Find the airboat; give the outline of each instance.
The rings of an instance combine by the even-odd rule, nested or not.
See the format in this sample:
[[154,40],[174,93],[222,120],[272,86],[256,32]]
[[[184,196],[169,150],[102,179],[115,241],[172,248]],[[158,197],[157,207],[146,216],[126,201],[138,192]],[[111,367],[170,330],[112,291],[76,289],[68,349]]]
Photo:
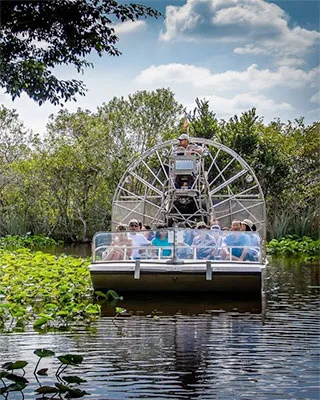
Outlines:
[[[92,243],[92,261],[89,267],[94,290],[112,289],[118,292],[212,292],[219,294],[223,292],[249,294],[263,292],[263,278],[266,265],[266,258],[264,248],[266,233],[266,215],[264,195],[253,170],[236,152],[220,143],[212,140],[200,138],[190,138],[191,151],[181,151],[176,140],[168,140],[149,149],[131,163],[120,180],[113,199],[112,210],[112,232],[98,232],[94,235]],[[255,258],[239,260],[233,257],[232,244],[225,239],[234,233],[221,228],[231,226],[232,221],[250,219],[256,228],[255,232],[237,233],[256,236],[256,242],[246,242],[246,250],[254,251]],[[129,232],[117,232],[117,227],[125,223],[127,227],[131,220],[139,221],[150,229],[138,233],[148,239],[138,245],[134,241],[126,240],[136,233]],[[126,246],[122,251],[122,257],[115,259],[109,256],[116,246],[115,235],[125,235]],[[200,235],[199,222],[208,227],[206,234],[213,238],[212,243],[204,246],[195,239]],[[165,245],[151,240],[165,230],[166,240]],[[210,256],[206,257],[199,256],[204,247],[210,250]],[[217,220],[219,225],[209,229],[211,219]]]

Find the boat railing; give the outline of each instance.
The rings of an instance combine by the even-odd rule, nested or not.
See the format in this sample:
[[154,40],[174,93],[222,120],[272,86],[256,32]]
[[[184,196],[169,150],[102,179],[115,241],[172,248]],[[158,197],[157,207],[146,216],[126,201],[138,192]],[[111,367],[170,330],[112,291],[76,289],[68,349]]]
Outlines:
[[[137,235],[143,235],[145,239],[145,244],[135,245],[130,237],[130,232],[98,232],[93,239],[92,251],[94,263],[109,262],[127,262],[131,260],[152,261],[181,261],[185,260],[199,262],[205,262],[209,260],[213,263],[241,263],[245,262],[254,263],[261,263],[263,259],[263,252],[261,238],[257,233],[249,232],[230,232],[193,229],[168,229],[166,236],[160,239],[157,230],[140,232]],[[118,243],[119,234],[121,239]],[[140,238],[140,243],[144,241]]]

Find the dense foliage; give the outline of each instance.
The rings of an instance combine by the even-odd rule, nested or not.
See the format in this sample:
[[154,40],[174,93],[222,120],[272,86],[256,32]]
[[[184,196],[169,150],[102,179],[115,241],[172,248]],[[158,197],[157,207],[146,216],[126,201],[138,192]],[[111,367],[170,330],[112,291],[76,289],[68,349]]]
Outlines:
[[21,248],[28,248],[32,250],[47,248],[51,247],[55,247],[60,244],[53,239],[42,235],[30,235],[28,232],[25,236],[15,235],[8,235],[4,237],[0,237],[0,249],[15,250]]
[[114,22],[134,21],[142,17],[157,17],[161,14],[149,7],[132,3],[125,5],[115,0],[57,0],[51,1],[35,0],[1,1],[0,10],[1,15],[0,34],[0,86],[6,89],[13,99],[25,92],[30,97],[40,104],[45,101],[49,101],[54,104],[59,104],[63,100],[75,99],[76,94],[85,94],[85,88],[82,81],[76,80],[62,80],[53,74],[53,68],[60,65],[72,65],[79,73],[85,68],[93,65],[85,59],[94,50],[100,57],[105,53],[112,56],[117,56],[121,54],[116,45],[118,38],[114,29]]
[[42,330],[68,328],[69,324],[79,320],[89,323],[100,316],[100,306],[93,303],[93,293],[87,261],[79,258],[69,257],[62,255],[58,257],[38,251],[34,252],[24,248],[13,251],[0,249],[0,296],[2,300],[0,304],[0,328],[5,330],[22,329],[28,324],[32,323],[35,329]]
[[[119,181],[130,161],[146,149],[160,141],[176,137],[183,129],[183,107],[175,100],[174,95],[169,89],[159,89],[152,92],[140,91],[125,98],[115,98],[100,107],[95,113],[79,109],[74,113],[61,111],[50,119],[46,136],[40,139],[26,130],[15,112],[4,107],[0,108],[0,235],[44,234],[57,239],[80,241],[88,241],[96,231],[108,229],[110,225],[112,198]],[[288,233],[318,238],[320,185],[319,122],[305,126],[303,119],[285,123],[277,120],[267,124],[256,113],[255,109],[249,110],[226,121],[217,119],[207,101],[197,99],[195,108],[190,114],[190,135],[217,140],[239,153],[255,172],[266,198],[269,238],[281,238]]]
[[269,254],[275,255],[294,256],[303,259],[307,261],[319,260],[320,252],[320,240],[313,240],[308,237],[304,237],[300,238],[294,235],[288,235],[278,240],[273,238],[267,245],[267,250]]

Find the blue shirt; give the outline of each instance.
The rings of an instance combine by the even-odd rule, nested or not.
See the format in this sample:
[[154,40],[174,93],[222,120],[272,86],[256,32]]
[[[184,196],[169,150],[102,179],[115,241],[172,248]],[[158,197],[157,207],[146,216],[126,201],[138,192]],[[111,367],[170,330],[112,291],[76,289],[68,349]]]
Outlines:
[[[164,247],[171,246],[169,242],[167,235],[163,241],[161,238],[155,237],[152,241],[152,245],[155,246]],[[161,253],[163,257],[166,257],[171,256],[171,250],[167,249],[162,249],[162,251]],[[156,250],[156,254],[158,255],[159,250]]]
[[239,232],[235,233],[232,233],[228,234],[224,240],[224,242],[228,247],[232,247],[232,256],[234,256],[238,258],[240,258],[244,249],[244,247],[249,246],[250,242],[250,240],[247,234],[243,232]]

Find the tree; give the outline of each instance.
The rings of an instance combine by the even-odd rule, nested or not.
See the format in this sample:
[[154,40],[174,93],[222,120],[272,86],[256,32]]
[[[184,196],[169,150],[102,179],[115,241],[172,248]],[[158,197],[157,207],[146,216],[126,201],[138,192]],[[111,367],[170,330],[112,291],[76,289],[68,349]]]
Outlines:
[[[17,211],[17,205],[14,199],[14,194],[17,190],[22,185],[21,174],[15,170],[15,164],[22,160],[26,160],[32,149],[37,143],[38,139],[29,132],[24,126],[15,110],[11,110],[1,105],[0,110],[0,216],[0,234],[6,234],[10,233],[10,225],[14,225],[16,230],[20,223]],[[16,222],[13,224],[13,219]]]
[[105,53],[112,56],[117,56],[121,54],[116,45],[118,38],[111,24],[117,21],[134,21],[142,17],[159,17],[160,13],[150,7],[134,4],[122,5],[114,0],[56,0],[52,1],[40,0],[10,0],[0,2],[0,86],[6,89],[13,99],[20,96],[24,92],[40,105],[46,100],[56,105],[71,99],[75,100],[76,94],[85,95],[85,86],[81,80],[62,80],[53,75],[52,68],[61,65],[72,65],[81,73],[85,67],[94,66],[84,58],[94,49],[100,57]]
[[215,113],[209,109],[209,101],[196,98],[195,100],[197,107],[192,111],[194,112],[188,114],[188,118],[191,124],[190,128],[191,132],[196,137],[200,137],[208,139],[216,139],[218,132],[218,121]]
[[177,132],[181,114],[184,107],[176,101],[172,92],[168,89],[158,89],[152,92],[140,91],[128,96],[128,99],[120,98],[114,98],[108,103],[99,108],[99,115],[110,127],[112,133],[122,140],[121,147],[125,141],[129,144],[131,150],[139,154],[152,147],[160,141],[171,138]]

